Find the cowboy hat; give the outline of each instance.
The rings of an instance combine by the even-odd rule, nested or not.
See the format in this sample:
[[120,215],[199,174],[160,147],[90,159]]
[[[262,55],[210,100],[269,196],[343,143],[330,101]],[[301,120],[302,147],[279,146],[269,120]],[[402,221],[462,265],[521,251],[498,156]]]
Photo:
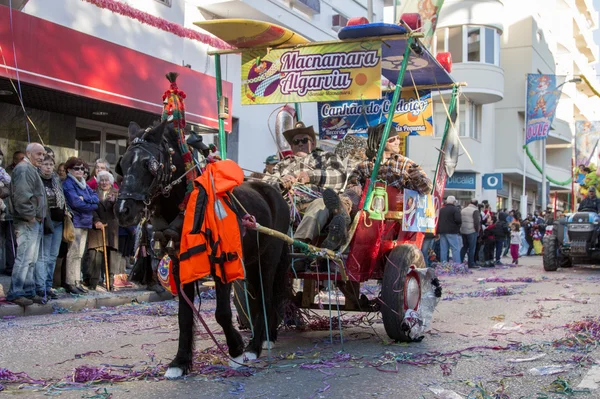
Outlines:
[[304,122],[297,122],[294,128],[283,132],[283,135],[287,142],[291,145],[294,137],[299,134],[305,134],[310,136],[312,140],[316,143],[317,139],[316,140],[316,135],[314,131],[313,126],[305,127]]

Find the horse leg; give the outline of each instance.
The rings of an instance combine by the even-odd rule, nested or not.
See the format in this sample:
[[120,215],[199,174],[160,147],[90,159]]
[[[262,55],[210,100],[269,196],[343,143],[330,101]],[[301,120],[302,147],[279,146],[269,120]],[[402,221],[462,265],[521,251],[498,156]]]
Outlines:
[[230,366],[237,369],[243,362],[244,343],[241,335],[233,325],[232,319],[231,302],[231,291],[232,285],[231,283],[223,284],[219,277],[215,277],[216,305],[215,317],[217,322],[221,326],[226,337],[226,341],[229,349],[229,354],[233,361],[230,361]]
[[[279,263],[281,254],[281,246],[278,251],[276,247],[270,246],[269,249],[260,255],[260,261],[253,265],[254,272],[250,277],[249,281],[257,293],[256,298],[256,317],[253,321],[254,325],[254,335],[247,347],[246,352],[255,353],[258,358],[263,348],[272,348],[272,342],[267,342],[273,340],[270,334],[273,330],[277,328],[277,314],[274,307],[273,294],[274,293],[273,286]],[[267,338],[267,328],[269,332],[269,336]],[[262,285],[260,280],[262,275]],[[265,321],[265,311],[267,312]]]
[[194,340],[194,314],[192,309],[183,296],[183,292],[193,302],[195,294],[195,290],[193,282],[183,285],[183,291],[179,289],[179,308],[178,315],[179,337],[178,351],[174,360],[170,364],[164,376],[169,379],[177,378],[189,372],[192,367],[192,363]]
[[273,291],[273,295],[272,310],[269,319],[269,330],[270,348],[269,344],[263,345],[263,349],[273,349],[273,344],[277,341],[279,321],[284,319],[284,314],[286,303],[289,299],[290,288],[289,284],[288,273],[290,264],[289,255],[289,249],[287,244],[282,244],[281,254],[272,283]]

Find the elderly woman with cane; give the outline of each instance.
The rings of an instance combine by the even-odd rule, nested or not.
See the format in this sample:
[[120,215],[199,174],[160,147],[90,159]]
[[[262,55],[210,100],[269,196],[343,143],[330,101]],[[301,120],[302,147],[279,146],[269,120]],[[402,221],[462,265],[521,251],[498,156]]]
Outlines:
[[114,177],[109,171],[100,171],[97,176],[98,186],[96,190],[99,200],[98,209],[93,212],[92,228],[88,234],[89,274],[87,284],[90,289],[97,289],[102,274],[104,274],[104,281],[106,289],[110,289],[123,287],[125,285],[119,280],[115,286],[114,282],[115,276],[124,273],[124,260],[118,250],[118,222],[114,213],[114,205],[119,191],[113,186],[114,182]]

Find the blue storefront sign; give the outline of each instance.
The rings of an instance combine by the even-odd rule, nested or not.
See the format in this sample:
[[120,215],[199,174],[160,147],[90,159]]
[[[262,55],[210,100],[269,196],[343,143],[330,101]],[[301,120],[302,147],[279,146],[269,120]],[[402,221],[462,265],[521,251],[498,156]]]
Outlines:
[[502,173],[496,173],[494,174],[486,174],[482,176],[482,186],[484,190],[501,190],[503,187],[503,177]]
[[455,172],[453,176],[447,178],[445,189],[453,189],[476,190],[476,173],[462,172]]

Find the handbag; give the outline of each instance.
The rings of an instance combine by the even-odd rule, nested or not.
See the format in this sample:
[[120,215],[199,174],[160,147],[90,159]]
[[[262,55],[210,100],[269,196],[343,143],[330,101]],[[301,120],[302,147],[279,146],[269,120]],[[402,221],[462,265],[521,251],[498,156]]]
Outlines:
[[74,226],[72,221],[72,217],[70,213],[66,212],[65,214],[63,228],[63,241],[70,244],[71,243],[75,240],[75,233]]

